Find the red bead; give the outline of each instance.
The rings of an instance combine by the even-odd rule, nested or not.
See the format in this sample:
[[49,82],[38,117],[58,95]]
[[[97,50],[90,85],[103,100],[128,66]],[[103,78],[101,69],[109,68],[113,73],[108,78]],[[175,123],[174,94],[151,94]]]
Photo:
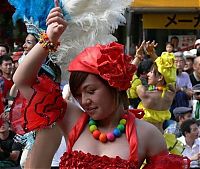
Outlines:
[[101,133],[99,130],[95,130],[95,132],[94,130],[92,134],[95,139],[99,139],[99,137]]
[[127,119],[128,118],[128,114],[126,113],[125,112],[122,116],[122,119]]
[[106,143],[107,142],[107,138],[106,134],[102,133],[101,133],[99,137],[99,139],[102,143]]

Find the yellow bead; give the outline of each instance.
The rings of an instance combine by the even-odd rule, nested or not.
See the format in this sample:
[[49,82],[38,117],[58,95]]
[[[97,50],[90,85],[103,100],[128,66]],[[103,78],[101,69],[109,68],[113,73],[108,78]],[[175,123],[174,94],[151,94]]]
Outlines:
[[89,129],[91,133],[95,130],[97,130],[97,126],[95,125],[91,125],[89,128]]
[[126,119],[121,119],[119,123],[120,124],[121,124],[125,125],[126,123]]

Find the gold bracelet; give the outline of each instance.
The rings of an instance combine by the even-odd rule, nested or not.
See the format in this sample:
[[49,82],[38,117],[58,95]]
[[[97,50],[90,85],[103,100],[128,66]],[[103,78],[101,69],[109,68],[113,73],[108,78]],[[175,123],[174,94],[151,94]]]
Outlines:
[[44,32],[40,34],[39,44],[41,44],[41,45],[44,49],[49,51],[50,52],[56,52],[58,47],[60,44],[60,42],[54,43],[50,41],[46,33]]

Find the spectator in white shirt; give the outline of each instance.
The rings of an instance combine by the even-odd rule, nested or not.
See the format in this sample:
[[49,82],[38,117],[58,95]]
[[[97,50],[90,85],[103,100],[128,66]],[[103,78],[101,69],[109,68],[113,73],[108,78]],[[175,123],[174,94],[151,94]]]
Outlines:
[[177,139],[183,142],[182,143],[185,145],[185,148],[182,154],[184,155],[182,156],[186,156],[191,160],[190,167],[190,168],[195,169],[200,168],[200,138],[198,138],[198,127],[197,123],[195,119],[189,119],[184,122],[183,122],[181,126],[181,129],[183,136]]

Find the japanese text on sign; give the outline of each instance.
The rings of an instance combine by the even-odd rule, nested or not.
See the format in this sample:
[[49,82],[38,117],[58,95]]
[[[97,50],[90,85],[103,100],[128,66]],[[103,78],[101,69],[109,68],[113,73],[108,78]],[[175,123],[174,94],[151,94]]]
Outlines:
[[144,14],[143,17],[143,27],[146,29],[200,29],[200,14]]

